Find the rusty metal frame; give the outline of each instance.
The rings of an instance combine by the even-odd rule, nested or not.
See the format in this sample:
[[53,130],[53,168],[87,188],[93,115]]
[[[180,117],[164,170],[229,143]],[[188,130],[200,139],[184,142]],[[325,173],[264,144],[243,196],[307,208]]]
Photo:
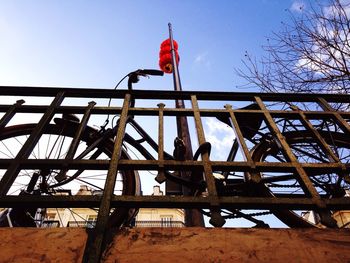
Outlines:
[[[350,132],[349,124],[345,119],[350,119],[350,112],[336,112],[329,106],[329,102],[337,102],[350,103],[350,95],[318,94],[314,95],[306,94],[301,95],[295,94],[272,94],[250,93],[202,92],[148,91],[135,90],[131,91],[122,90],[116,91],[97,89],[51,88],[16,87],[0,87],[0,95],[32,96],[53,97],[59,94],[60,102],[52,106],[23,105],[23,101],[18,102],[14,105],[0,105],[0,112],[17,113],[45,113],[49,109],[51,118],[54,113],[78,113],[83,114],[87,108],[83,106],[58,106],[64,97],[85,98],[122,98],[129,94],[136,99],[158,99],[171,100],[175,98],[191,100],[194,105],[192,109],[165,108],[163,104],[156,108],[130,108],[128,113],[133,115],[152,116],[158,116],[160,120],[165,116],[194,116],[196,123],[200,123],[200,117],[205,116],[214,117],[219,114],[227,114],[231,119],[242,150],[247,161],[243,162],[223,162],[206,160],[181,162],[177,161],[165,160],[161,152],[158,156],[158,160],[119,160],[119,169],[126,169],[131,166],[140,170],[154,169],[160,171],[164,169],[174,169],[197,170],[205,171],[205,165],[210,164],[210,170],[221,171],[235,170],[240,171],[295,171],[296,167],[294,162],[286,163],[261,163],[252,161],[249,154],[234,114],[246,112],[239,109],[235,110],[228,106],[224,109],[199,109],[195,103],[197,99],[206,100],[258,101],[263,110],[249,110],[249,113],[264,114],[268,124],[273,125],[272,118],[285,117],[292,119],[300,119],[301,113],[303,119],[309,118],[322,119],[335,119],[344,132]],[[31,168],[42,168],[48,165],[55,168],[61,168],[67,166],[72,168],[105,169],[109,166],[109,161],[85,160],[32,160],[21,157],[20,161],[16,160],[16,169]],[[268,110],[263,105],[263,101],[285,101],[312,102],[319,103],[325,111],[290,111]],[[350,171],[350,164],[342,164],[338,162],[323,164],[297,164],[300,169],[309,170]],[[124,107],[94,107],[89,110],[89,114],[121,113]],[[7,169],[12,168],[14,160],[0,159],[0,168]],[[159,149],[163,149],[163,132],[159,131]],[[277,126],[271,129],[276,132],[276,136],[282,138]],[[199,135],[199,143],[203,143],[205,138]],[[3,206],[7,205],[1,200],[6,200],[4,192],[4,199],[0,200]],[[158,126],[162,130],[162,120]],[[43,125],[49,121],[49,116]],[[287,150],[289,145],[284,145]],[[201,128],[197,127],[200,133]]]
[[[97,262],[101,251],[109,212],[112,207],[128,207],[133,208],[150,207],[203,208],[210,209],[212,215],[220,221],[219,210],[223,208],[232,209],[319,209],[350,209],[350,198],[325,198],[318,193],[310,180],[308,173],[316,171],[332,172],[340,174],[350,173],[350,163],[341,163],[309,120],[334,120],[343,133],[350,135],[350,112],[335,111],[329,103],[350,103],[350,95],[324,94],[274,94],[213,92],[124,90],[114,91],[102,89],[51,88],[21,87],[0,87],[0,96],[16,96],[20,99],[33,96],[53,98],[51,105],[26,105],[21,99],[11,105],[0,105],[0,112],[5,113],[0,122],[0,132],[16,113],[39,113],[43,114],[37,127],[14,159],[0,159],[0,168],[7,170],[0,182],[0,207],[34,206],[47,207],[100,207],[95,233],[95,241],[90,249],[88,262]],[[72,153],[90,114],[120,114],[118,131],[111,160],[74,160],[71,155],[66,159],[55,160],[27,159],[30,153],[45,127],[56,113],[66,113],[85,114],[72,146]],[[186,116],[194,118],[199,146],[206,142],[201,117],[209,117],[226,116],[233,127],[245,160],[228,162],[220,161],[211,161],[208,152],[202,152],[200,161],[180,161],[164,159],[164,135],[167,131],[163,121],[165,116]],[[108,170],[103,196],[11,196],[7,194],[20,169],[31,168],[40,169],[48,167],[62,169],[81,169]],[[158,180],[164,180],[164,170],[173,170],[198,171],[203,173],[207,186],[207,196],[113,196],[116,170],[158,170]],[[292,198],[277,196],[273,198],[261,197],[231,197],[218,195],[212,171],[231,171],[257,173],[265,171],[274,172],[291,172],[297,174],[298,179],[306,195]],[[155,160],[119,160],[128,115],[141,116],[158,116],[158,155]],[[279,141],[287,161],[286,163],[253,162],[236,118],[236,114],[249,114],[261,114],[271,134]],[[332,162],[326,163],[299,163],[275,121],[276,117],[300,121],[314,136],[326,153],[331,156]],[[61,106],[62,101],[67,98],[104,98],[123,99],[122,107],[112,107],[96,106],[92,102],[89,107],[83,106]],[[193,108],[170,108],[161,103],[156,107],[130,107],[130,98],[137,100],[155,99],[164,101],[177,99],[190,101]],[[234,109],[228,105],[220,109],[200,109],[197,102],[201,100],[231,102],[256,102],[261,109],[255,110]],[[295,108],[289,111],[283,110],[271,110],[266,107],[266,102],[312,102],[319,105],[323,110],[308,111]]]

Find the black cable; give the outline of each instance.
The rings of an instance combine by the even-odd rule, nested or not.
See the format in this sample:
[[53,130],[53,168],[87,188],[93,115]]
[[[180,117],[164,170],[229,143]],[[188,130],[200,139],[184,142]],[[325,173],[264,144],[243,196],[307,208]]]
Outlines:
[[[129,73],[123,77],[116,85],[113,90],[116,90],[121,83],[123,81],[131,74]],[[110,114],[108,114],[106,119],[104,123],[101,127],[103,129],[107,126],[109,122],[109,118]],[[108,105],[108,109],[110,106],[112,98],[109,98]]]
[[[120,84],[125,78],[129,77],[128,89],[130,90],[131,88],[132,83],[136,83],[139,81],[138,76],[143,76],[145,77],[149,75],[158,76],[163,76],[164,74],[164,72],[160,70],[148,69],[138,69],[138,70],[131,72],[124,76],[117,84],[114,88],[113,90],[116,90]],[[110,114],[108,114],[104,124],[101,127],[102,130],[104,130],[106,126],[107,126],[109,122],[109,118]],[[110,98],[108,103],[108,107],[110,107],[111,102],[112,98]],[[133,99],[130,105],[132,105],[133,108]]]

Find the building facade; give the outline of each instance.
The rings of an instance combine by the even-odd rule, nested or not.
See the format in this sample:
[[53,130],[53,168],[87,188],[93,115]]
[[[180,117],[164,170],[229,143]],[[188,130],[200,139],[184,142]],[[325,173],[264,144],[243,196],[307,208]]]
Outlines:
[[[136,220],[134,224],[137,227],[184,227],[184,209],[164,208],[141,208],[136,216]],[[163,195],[163,192],[161,191],[159,186],[154,186],[152,195],[159,196]]]
[[[86,227],[90,228],[94,227],[97,219],[97,209],[83,208],[49,208],[46,212],[46,218],[43,224],[44,227]],[[162,208],[141,208],[131,226],[134,227],[184,227],[184,209]],[[81,185],[78,194],[81,195],[90,195],[95,194],[85,185]],[[161,191],[159,186],[154,186],[152,195],[163,195],[163,192]]]

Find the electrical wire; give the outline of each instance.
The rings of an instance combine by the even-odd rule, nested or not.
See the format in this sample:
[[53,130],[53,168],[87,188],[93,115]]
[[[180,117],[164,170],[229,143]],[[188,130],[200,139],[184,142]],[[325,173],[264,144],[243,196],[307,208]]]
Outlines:
[[[131,74],[129,73],[123,77],[116,85],[113,90],[116,90],[121,83]],[[108,114],[106,119],[104,123],[101,127],[104,128],[108,125],[109,121],[109,118],[110,114]],[[112,98],[109,98],[108,104],[108,108],[110,107]]]

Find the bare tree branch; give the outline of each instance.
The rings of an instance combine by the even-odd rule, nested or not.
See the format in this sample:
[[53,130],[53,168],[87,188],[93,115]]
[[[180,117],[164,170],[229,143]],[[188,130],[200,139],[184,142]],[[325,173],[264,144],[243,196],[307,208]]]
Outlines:
[[350,4],[342,0],[329,0],[327,5],[317,5],[308,10],[303,10],[303,14],[295,16],[291,13],[291,21],[289,24],[283,23],[280,31],[272,35],[268,40],[267,45],[262,47],[266,54],[259,61],[251,55],[246,52],[243,62],[243,69],[236,69],[237,74],[247,80],[248,84],[252,84],[260,87],[262,91],[275,92],[315,92],[338,93],[348,93],[350,86],[350,18]]

